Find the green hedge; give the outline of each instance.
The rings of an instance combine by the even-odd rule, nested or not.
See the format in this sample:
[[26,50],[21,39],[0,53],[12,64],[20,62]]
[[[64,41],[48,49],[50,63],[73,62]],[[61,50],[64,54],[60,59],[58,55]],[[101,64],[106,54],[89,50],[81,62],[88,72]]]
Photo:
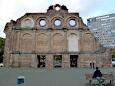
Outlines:
[[0,37],[0,63],[4,62],[3,61],[4,48],[5,43],[5,39]]
[[[96,83],[95,85],[95,83],[89,84],[89,83],[85,85],[87,86],[98,86],[100,85]],[[104,86],[110,86],[110,84],[109,83],[105,83],[105,84],[102,85]]]

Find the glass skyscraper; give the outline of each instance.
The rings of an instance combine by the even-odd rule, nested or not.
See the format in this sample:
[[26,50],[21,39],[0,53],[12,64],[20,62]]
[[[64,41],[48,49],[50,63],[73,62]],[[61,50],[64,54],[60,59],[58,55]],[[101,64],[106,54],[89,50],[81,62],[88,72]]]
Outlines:
[[115,47],[115,13],[111,14],[100,16],[87,19],[87,24],[91,31],[95,37],[104,47],[108,47],[113,48]]

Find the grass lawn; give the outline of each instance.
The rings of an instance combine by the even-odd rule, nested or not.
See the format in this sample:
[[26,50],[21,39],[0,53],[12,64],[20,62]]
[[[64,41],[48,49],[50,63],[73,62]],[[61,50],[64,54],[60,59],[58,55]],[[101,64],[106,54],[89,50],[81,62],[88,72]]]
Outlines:
[[[89,84],[86,84],[86,86],[98,86],[100,85],[96,83],[95,85],[95,83],[91,84],[87,83]],[[105,83],[105,84],[102,85],[104,86],[110,86],[110,84],[109,83]]]

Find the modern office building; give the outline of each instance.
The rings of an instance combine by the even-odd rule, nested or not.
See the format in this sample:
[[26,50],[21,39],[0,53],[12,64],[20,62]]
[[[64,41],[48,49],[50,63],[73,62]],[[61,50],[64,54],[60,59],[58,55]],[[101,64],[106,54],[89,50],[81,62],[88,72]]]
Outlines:
[[4,31],[6,35],[5,46],[4,61],[4,65],[7,67],[20,67],[49,68],[67,68],[90,67],[91,63],[93,66],[106,67],[110,67],[111,65],[111,50],[103,47],[97,42],[95,38],[92,34],[87,26],[83,23],[82,19],[79,15],[79,13],[69,13],[67,8],[63,5],[56,4],[49,7],[46,13],[27,13],[23,16],[19,18],[15,21],[12,20],[6,24]]
[[87,19],[87,24],[90,29],[90,30],[94,35],[99,42],[105,47],[107,47],[114,48],[115,46],[115,13],[111,14],[110,14],[96,17]]

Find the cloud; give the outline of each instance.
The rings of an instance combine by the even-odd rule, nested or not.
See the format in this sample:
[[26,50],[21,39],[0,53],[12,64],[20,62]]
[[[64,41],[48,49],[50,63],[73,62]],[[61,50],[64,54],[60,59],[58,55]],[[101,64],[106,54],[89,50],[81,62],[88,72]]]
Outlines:
[[91,13],[95,13],[95,11],[98,12],[96,11],[98,7],[102,4],[104,0],[70,0],[72,1],[68,0],[53,0],[52,2],[53,4],[57,4],[58,3],[62,5],[66,5],[70,12],[76,12],[80,13],[80,14],[83,18],[85,23],[86,23],[87,18],[93,14]]
[[47,0],[0,0],[0,36],[3,36],[4,38],[3,30],[6,23],[7,21],[8,23],[11,19],[15,20],[24,15],[25,13],[30,12],[46,12],[47,9],[50,4],[50,0],[48,3]]
[[47,10],[43,8],[45,8],[50,4],[45,1],[47,0],[22,0],[24,1],[18,0],[10,0],[10,2],[9,4],[9,0],[2,0],[2,4],[0,10],[1,11],[0,16],[1,16],[3,20],[8,21],[13,18],[14,19],[15,19],[23,14],[25,14],[27,12],[33,12],[42,11],[40,12]]
[[90,12],[93,8],[94,6],[92,5],[102,2],[99,0],[70,0],[72,1],[68,0],[10,0],[10,2],[9,4],[9,0],[2,0],[0,1],[2,4],[0,6],[1,6],[0,9],[0,18],[1,16],[2,20],[7,21],[11,21],[9,20],[13,19],[15,20],[23,15],[28,12],[46,12],[47,9],[50,5],[60,3],[58,4],[64,5],[62,4],[66,5],[69,10],[70,11],[83,13],[81,12]]
[[[69,12],[79,12],[81,17],[83,17],[84,21],[91,16],[95,16],[103,14],[101,13],[105,13],[110,12],[109,10],[112,9],[113,9],[114,11],[115,7],[114,5],[112,5],[110,4],[115,3],[115,1],[111,0],[106,0],[108,1],[102,0],[0,0],[0,23],[2,24],[6,24],[5,23],[10,21],[11,19],[16,20],[16,19],[21,17],[22,16],[26,13],[29,12],[46,12],[49,6],[52,5],[57,4],[66,5],[69,10]],[[2,28],[0,24],[0,31],[4,29],[3,26],[5,25],[2,25]],[[111,7],[107,12],[105,8],[109,8],[107,6],[109,6],[110,8],[110,5],[111,5]],[[0,33],[1,35],[1,31]],[[102,10],[103,9],[105,10]]]
[[5,34],[3,32],[4,27],[6,23],[5,21],[0,20],[0,37],[4,37],[5,39]]
[[87,9],[88,8],[92,7],[93,5],[93,8],[95,3],[95,5],[100,3],[102,1],[98,0],[70,0],[72,1],[68,0],[53,0],[52,3],[54,4],[58,4],[56,3],[67,5],[65,6],[70,7],[68,8],[72,11],[78,10],[79,11],[83,11]]

